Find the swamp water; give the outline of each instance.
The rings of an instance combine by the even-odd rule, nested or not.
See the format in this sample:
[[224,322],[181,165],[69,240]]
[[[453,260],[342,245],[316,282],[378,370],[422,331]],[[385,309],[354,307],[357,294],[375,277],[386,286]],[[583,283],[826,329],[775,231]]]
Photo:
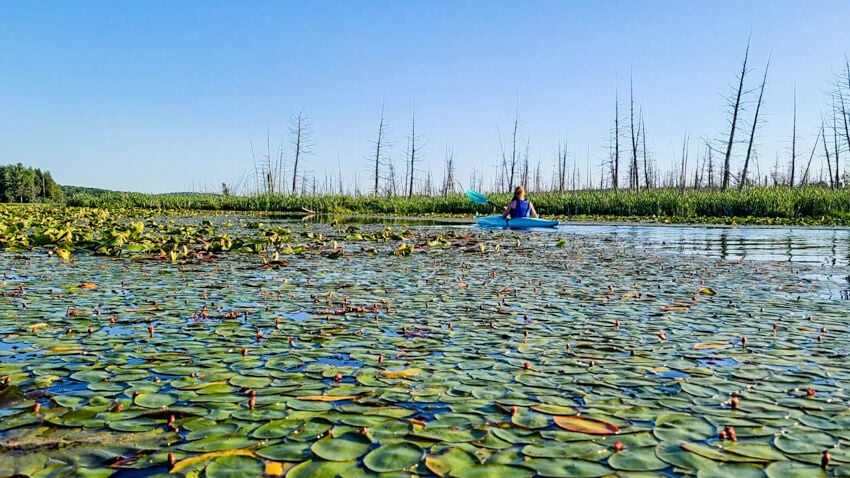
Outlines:
[[[0,254],[0,268],[5,274],[0,301],[0,378],[10,383],[0,386],[0,476],[146,476],[171,472],[189,476],[511,476],[808,476],[850,474],[850,374],[846,296],[850,232],[839,230],[564,225],[553,231],[484,231],[464,226],[414,226],[403,240],[362,240],[386,225],[339,226],[290,224],[294,232],[322,233],[324,243],[264,264],[258,255],[226,253],[209,260],[169,262],[143,256],[105,258],[82,254],[66,263],[41,251]],[[821,468],[825,450],[831,461]]]

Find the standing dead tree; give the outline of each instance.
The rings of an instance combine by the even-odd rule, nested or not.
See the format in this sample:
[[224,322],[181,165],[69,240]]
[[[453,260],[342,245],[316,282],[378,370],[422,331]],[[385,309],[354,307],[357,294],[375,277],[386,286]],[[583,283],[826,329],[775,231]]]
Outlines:
[[612,182],[612,187],[614,191],[618,191],[618,184],[620,156],[620,149],[619,140],[620,135],[619,124],[620,120],[619,105],[618,90],[615,90],[615,117],[613,135],[613,153],[611,158],[612,162],[611,178]]
[[804,186],[807,184],[810,169],[812,161],[816,152],[818,143],[823,135],[823,126],[822,124],[814,143],[803,175],[801,179],[801,185]]
[[728,189],[731,176],[731,161],[732,149],[734,142],[734,137],[736,132],[738,119],[740,113],[742,109],[742,98],[744,91],[743,89],[745,77],[747,72],[747,66],[748,54],[750,43],[748,38],[748,41],[740,73],[738,78],[739,82],[737,89],[735,91],[735,99],[732,105],[732,113],[731,124],[724,161],[722,185],[721,188],[724,191]]
[[686,131],[682,147],[682,156],[680,173],[679,180],[679,187],[680,193],[684,193],[686,185],[686,178],[687,162],[689,147],[689,133]]
[[417,139],[421,139],[421,136],[417,136],[415,126],[415,107],[412,114],[411,132],[409,139],[407,170],[408,187],[407,196],[409,198],[413,197],[414,188],[415,170],[417,158],[417,154],[420,148],[417,145]]
[[312,142],[312,134],[310,130],[310,124],[307,117],[303,114],[301,110],[290,118],[290,132],[294,155],[293,156],[292,187],[291,191],[294,195],[297,190],[297,185],[299,170],[299,166],[303,166],[303,160],[307,155],[312,154],[313,143]]
[[747,171],[752,152],[755,139],[755,134],[759,123],[758,121],[761,104],[762,106],[763,95],[770,63],[770,57],[764,70],[763,80],[760,86],[760,90],[757,102],[748,145],[747,153],[745,159],[744,165],[738,187],[739,193],[743,188],[746,181]]
[[558,192],[562,194],[565,190],[566,182],[567,153],[567,148],[568,144],[567,140],[564,140],[563,147],[559,142],[557,157],[557,176]]
[[381,165],[383,164],[382,155],[382,150],[385,146],[384,141],[384,137],[387,132],[387,125],[384,116],[384,103],[382,102],[379,126],[376,139],[373,144],[375,153],[374,160],[374,166],[373,170],[374,176],[374,183],[373,194],[377,197],[379,194]]
[[632,156],[630,169],[629,173],[630,177],[629,185],[630,189],[639,190],[640,187],[639,182],[638,149],[639,138],[641,133],[639,123],[636,131],[635,125],[635,114],[633,88],[633,79],[630,75],[630,129]]
[[797,106],[796,83],[794,88],[793,109],[792,134],[792,140],[790,164],[790,174],[789,185],[792,189],[795,183],[796,161],[796,152],[797,134],[796,130],[797,114]]
[[514,187],[515,174],[518,158],[517,146],[518,134],[518,129],[520,125],[520,118],[518,108],[518,98],[515,111],[512,136],[512,142],[511,155],[509,167],[508,184],[508,191],[512,190]]
[[455,177],[454,154],[454,150],[447,145],[445,152],[445,169],[443,183],[441,192],[443,197],[455,192]]

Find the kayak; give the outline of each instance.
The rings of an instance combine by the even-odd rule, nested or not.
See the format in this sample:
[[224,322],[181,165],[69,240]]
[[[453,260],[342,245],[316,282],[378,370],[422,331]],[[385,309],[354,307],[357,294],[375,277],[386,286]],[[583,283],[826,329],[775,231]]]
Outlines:
[[514,218],[506,220],[500,215],[483,217],[474,217],[479,226],[493,228],[520,228],[543,227],[555,227],[560,223],[556,220],[548,220],[544,219],[527,217],[523,218]]

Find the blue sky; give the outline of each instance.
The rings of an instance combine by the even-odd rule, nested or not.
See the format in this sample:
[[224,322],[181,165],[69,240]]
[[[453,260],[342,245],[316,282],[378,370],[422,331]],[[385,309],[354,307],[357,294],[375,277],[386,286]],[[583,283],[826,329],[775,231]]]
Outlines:
[[559,141],[569,140],[569,160],[584,170],[589,160],[597,183],[613,123],[615,90],[626,108],[630,74],[647,127],[647,147],[662,171],[672,170],[686,132],[691,136],[691,164],[696,160],[698,140],[727,134],[726,95],[740,67],[747,40],[751,36],[749,88],[757,87],[769,54],[771,59],[758,142],[759,171],[767,175],[777,160],[786,164],[790,147],[793,92],[797,85],[799,145],[808,154],[829,101],[827,97],[850,49],[850,2],[840,0],[812,2],[772,1],[361,1],[246,1],[67,1],[27,2],[0,0],[0,163],[21,163],[49,170],[60,184],[149,192],[219,190],[222,181],[248,189],[254,186],[252,148],[263,149],[268,135],[274,145],[290,142],[289,117],[300,111],[309,118],[314,147],[303,168],[322,185],[325,177],[343,175],[348,190],[358,177],[362,191],[370,191],[369,159],[384,102],[391,156],[400,173],[414,108],[421,149],[420,178],[429,170],[436,181],[441,180],[446,147],[454,149],[458,181],[467,188],[471,170],[483,171],[488,190],[496,173],[499,139],[509,137],[516,106],[522,119],[519,135],[529,146],[529,157],[550,178]]

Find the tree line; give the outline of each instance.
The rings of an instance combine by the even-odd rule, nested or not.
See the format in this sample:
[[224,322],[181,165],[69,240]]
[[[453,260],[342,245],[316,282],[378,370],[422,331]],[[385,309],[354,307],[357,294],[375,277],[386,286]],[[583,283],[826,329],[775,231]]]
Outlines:
[[24,203],[53,201],[54,202],[63,201],[63,192],[61,188],[53,179],[50,172],[35,168],[27,167],[20,163],[13,165],[0,166],[0,201],[8,203]]

